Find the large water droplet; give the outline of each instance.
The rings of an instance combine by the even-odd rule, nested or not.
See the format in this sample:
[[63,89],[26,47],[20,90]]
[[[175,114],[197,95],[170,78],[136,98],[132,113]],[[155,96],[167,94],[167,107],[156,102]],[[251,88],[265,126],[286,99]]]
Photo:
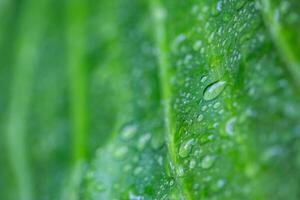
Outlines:
[[193,143],[194,145],[194,141],[193,139],[189,139],[189,140],[183,142],[180,147],[179,150],[179,156],[185,158],[183,157],[187,157],[191,151],[192,147]]
[[213,100],[214,99],[218,97],[224,89],[226,85],[226,82],[224,81],[218,81],[208,86],[204,91],[203,97],[205,101]]

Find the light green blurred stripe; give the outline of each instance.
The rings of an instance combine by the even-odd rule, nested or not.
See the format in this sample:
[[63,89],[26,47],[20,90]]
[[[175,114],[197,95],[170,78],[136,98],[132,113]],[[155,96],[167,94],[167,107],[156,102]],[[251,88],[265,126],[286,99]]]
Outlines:
[[70,113],[72,122],[72,129],[73,149],[72,153],[73,161],[70,171],[69,177],[66,188],[62,190],[62,195],[61,199],[66,200],[66,199],[73,200],[78,199],[79,191],[79,187],[82,175],[84,163],[86,159],[86,144],[88,116],[87,111],[88,110],[87,106],[87,66],[85,61],[86,45],[86,36],[87,14],[87,0],[66,0],[66,17],[67,57],[68,71],[69,81],[70,103],[71,109]]
[[70,86],[71,112],[73,132],[73,158],[76,162],[85,159],[86,155],[86,145],[87,123],[88,116],[87,111],[87,72],[85,60],[86,42],[86,37],[87,4],[87,0],[74,0],[72,1],[68,0],[66,7],[66,25],[67,33],[66,31],[67,41],[67,54]]
[[23,200],[33,200],[34,198],[33,180],[31,176],[27,144],[26,143],[26,123],[28,119],[31,92],[34,76],[34,71],[37,63],[36,62],[38,58],[39,47],[46,22],[45,23],[45,18],[47,15],[47,7],[49,0],[28,0],[24,2],[20,17],[20,26],[18,30],[18,34],[16,44],[16,53],[14,59],[13,79],[11,86],[11,98],[8,113],[6,136],[7,150],[12,170],[15,176],[15,179],[17,186],[16,192],[18,193],[18,199]]

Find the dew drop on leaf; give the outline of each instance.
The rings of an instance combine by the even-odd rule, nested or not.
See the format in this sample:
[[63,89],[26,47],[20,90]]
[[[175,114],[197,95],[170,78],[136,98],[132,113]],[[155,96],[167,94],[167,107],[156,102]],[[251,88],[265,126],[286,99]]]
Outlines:
[[127,154],[128,150],[128,147],[127,146],[123,146],[121,147],[120,147],[117,149],[116,150],[114,153],[114,156],[118,158],[122,158],[123,157]]
[[144,200],[144,197],[143,196],[135,195],[134,193],[130,192],[129,195],[129,200]]
[[207,169],[211,167],[212,167],[213,164],[215,160],[215,157],[210,155],[208,155],[204,157],[201,163],[201,167],[205,169]]
[[223,179],[219,179],[217,182],[217,187],[219,188],[223,188],[225,185],[226,181]]
[[182,166],[178,166],[176,169],[176,173],[178,177],[182,177],[184,174],[184,170]]
[[136,134],[137,130],[137,126],[134,124],[129,124],[131,125],[127,125],[122,129],[122,133],[121,134],[123,139],[127,140],[130,139]]
[[147,133],[139,138],[137,146],[139,150],[142,150],[145,146],[147,142],[151,139],[151,134],[149,133]]
[[191,169],[195,168],[196,164],[196,161],[193,159],[192,159],[189,164],[189,168]]
[[133,173],[135,174],[133,175],[137,175],[141,173],[143,169],[143,168],[139,166],[140,167],[135,168]]
[[224,81],[218,81],[208,86],[204,91],[203,97],[205,101],[209,101],[214,99],[218,97],[222,92],[224,89],[226,85],[226,82]]
[[237,117],[233,117],[229,119],[226,124],[225,129],[226,133],[231,136],[235,135],[234,134],[234,125],[237,119],[235,118]]
[[220,107],[221,103],[220,102],[216,102],[213,106],[214,109],[216,109]]
[[197,118],[197,121],[200,122],[204,119],[204,116],[201,114],[199,114]]
[[170,186],[173,186],[175,182],[174,178],[170,178],[169,183]]
[[207,109],[207,105],[204,105],[201,109],[202,111],[206,111]]
[[200,50],[200,49],[202,46],[202,42],[203,41],[199,40],[195,42],[193,46],[193,49],[196,51]]
[[207,76],[202,76],[200,80],[203,84],[208,78]]
[[187,157],[191,151],[192,147],[193,143],[194,145],[194,141],[193,139],[189,139],[189,140],[183,142],[180,147],[179,150],[179,156],[185,158],[183,157]]

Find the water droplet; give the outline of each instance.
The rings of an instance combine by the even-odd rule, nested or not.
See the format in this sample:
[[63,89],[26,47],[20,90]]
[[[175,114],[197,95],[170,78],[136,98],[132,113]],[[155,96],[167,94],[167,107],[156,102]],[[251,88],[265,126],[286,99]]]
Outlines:
[[222,1],[219,1],[217,4],[217,9],[220,13],[222,10]]
[[214,109],[216,109],[220,107],[221,103],[220,102],[216,102],[213,106]]
[[244,7],[247,1],[243,0],[240,0],[236,2],[235,7],[238,11],[239,10]]
[[125,165],[123,169],[125,171],[123,172],[127,172],[131,170],[132,168],[133,167],[129,164]]
[[227,121],[225,128],[226,133],[231,136],[235,135],[234,134],[234,125],[237,119],[236,117],[233,117]]
[[193,143],[194,145],[194,140],[192,139],[190,139],[182,143],[179,149],[179,156],[185,158],[183,157],[187,157],[191,151],[192,147]]
[[213,124],[213,128],[218,128],[219,124],[220,123],[216,122]]
[[202,161],[201,163],[201,167],[205,169],[207,169],[211,167],[212,167],[213,164],[215,160],[215,157],[210,155],[206,156],[205,156]]
[[174,41],[174,43],[172,45],[172,49],[174,52],[178,52],[178,50],[180,46],[187,38],[184,34],[179,34],[181,35],[178,35]]
[[200,122],[204,119],[204,116],[201,114],[199,114],[197,118],[197,121]]
[[133,175],[137,175],[141,173],[143,169],[142,167],[137,167],[138,168],[135,168],[133,173],[135,174]]
[[207,76],[202,76],[200,80],[203,84],[208,78]]
[[114,153],[114,156],[118,158],[122,158],[123,157],[127,154],[128,150],[128,147],[127,146],[123,146],[121,147],[120,147],[117,149],[116,150]]
[[130,192],[129,195],[129,200],[144,200],[144,197],[143,196],[135,195],[134,193]]
[[121,134],[123,139],[127,140],[130,139],[136,134],[137,130],[137,126],[134,124],[129,124],[131,125],[127,125],[122,129],[122,133]]
[[195,42],[193,46],[193,48],[196,52],[197,51],[202,47],[202,42],[203,41],[199,40]]
[[106,190],[107,189],[102,183],[98,183],[96,184],[94,189],[96,190],[94,191],[101,192],[102,192]]
[[219,188],[223,188],[225,185],[226,181],[223,179],[219,179],[217,182],[217,187]]
[[146,134],[140,137],[138,141],[137,148],[140,150],[142,150],[145,146],[147,142],[151,139],[151,133],[146,133]]
[[169,183],[170,186],[173,186],[175,182],[174,178],[170,178]]
[[214,99],[218,97],[221,94],[225,87],[226,86],[226,82],[224,81],[218,81],[214,83],[213,83],[207,87],[204,91],[203,97],[205,101],[209,101]]
[[182,177],[184,174],[184,170],[182,166],[178,166],[176,170],[176,175],[177,173],[178,177]]
[[161,166],[163,165],[163,157],[161,156],[160,155],[157,159],[158,164]]
[[275,158],[279,156],[283,155],[284,152],[282,147],[277,145],[271,147],[267,149],[265,149],[267,150],[263,152],[262,156],[262,160],[266,162],[267,161],[272,160],[270,159]]
[[162,133],[161,135],[160,132],[155,132],[157,133],[153,133],[151,140],[151,146],[153,149],[157,149],[161,147],[161,145],[162,147],[165,141],[165,139]]
[[224,113],[224,109],[222,109],[217,113],[222,114]]
[[206,106],[208,105],[204,105],[201,109],[202,111],[206,111],[208,107]]
[[189,164],[189,168],[192,169],[196,166],[196,161],[193,159],[192,159]]
[[222,6],[222,1],[218,1],[217,4],[218,5],[214,5],[216,6],[212,8],[211,12],[213,16],[215,16],[219,15],[222,10],[223,4]]
[[214,137],[212,134],[207,134],[203,135],[200,139],[200,143],[204,143],[203,144],[211,141],[215,138]]

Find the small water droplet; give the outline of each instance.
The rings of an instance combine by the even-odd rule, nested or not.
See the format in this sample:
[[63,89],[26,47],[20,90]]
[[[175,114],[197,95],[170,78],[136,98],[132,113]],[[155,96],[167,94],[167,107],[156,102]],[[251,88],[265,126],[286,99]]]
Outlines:
[[226,184],[226,180],[224,179],[219,179],[216,183],[216,189],[219,190],[223,188],[224,188],[225,184]]
[[205,105],[201,108],[201,111],[206,111],[208,107],[209,106]]
[[181,35],[178,35],[174,41],[174,43],[172,45],[172,50],[175,52],[177,52],[180,46],[187,38],[184,34],[179,34]]
[[106,188],[103,184],[99,183],[97,184],[96,184],[94,189],[96,190],[94,191],[101,192],[102,192],[106,190]]
[[218,128],[219,124],[220,123],[216,122],[213,124],[213,128]]
[[196,51],[200,50],[200,49],[202,46],[202,42],[203,41],[199,40],[195,42],[193,46],[193,49]]
[[127,146],[123,146],[121,147],[120,147],[117,149],[116,150],[114,153],[114,156],[118,158],[122,158],[123,157],[127,154],[128,150],[128,147]]
[[215,138],[214,137],[212,134],[204,134],[200,139],[200,143],[204,143],[203,144],[211,141]]
[[175,182],[175,179],[174,178],[170,178],[169,183],[170,186],[173,186]]
[[243,0],[238,0],[235,5],[235,7],[238,11],[239,10],[244,7],[247,1]]
[[145,149],[144,148],[146,144],[151,138],[151,133],[147,133],[145,134],[139,138],[137,146],[139,150]]
[[189,139],[189,140],[183,142],[180,147],[179,150],[179,156],[183,158],[188,156],[191,151],[192,147],[193,143],[194,145],[194,141],[193,139]]
[[189,164],[189,168],[192,169],[196,166],[196,161],[193,159],[192,159]]
[[136,134],[137,130],[137,126],[134,124],[129,124],[131,125],[127,125],[122,129],[122,133],[121,134],[123,139],[127,140],[130,139]]
[[200,80],[203,84],[208,78],[207,76],[202,76]]
[[217,82],[210,84],[204,91],[203,97],[205,101],[209,101],[214,99],[218,97],[222,92],[224,89],[226,85],[226,82],[224,81],[217,81]]
[[143,168],[141,167],[136,167],[138,168],[135,168],[133,173],[135,174],[133,175],[137,175],[140,174],[143,170]]
[[222,10],[223,5],[221,4],[224,3],[220,0],[221,1],[218,1],[215,7],[213,7],[211,12],[213,16],[215,16],[219,15]]
[[128,165],[125,165],[123,169],[125,173],[126,172],[127,172],[132,169],[132,166],[130,164],[126,164]]
[[182,166],[178,166],[176,170],[176,175],[177,173],[178,177],[182,177],[184,174],[184,170]]
[[216,109],[220,107],[221,103],[220,102],[216,102],[213,106],[214,109]]
[[204,116],[201,114],[199,114],[197,118],[197,121],[200,122],[204,119]]
[[163,162],[163,157],[161,156],[160,155],[157,159],[158,164],[161,166],[162,166]]
[[135,195],[134,193],[130,192],[129,195],[129,200],[144,200],[144,197],[143,196]]
[[225,129],[226,133],[231,136],[235,135],[234,134],[234,125],[237,119],[236,117],[233,117],[229,119],[226,124]]
[[215,157],[210,155],[206,156],[205,156],[202,161],[201,163],[201,167],[205,169],[207,169],[211,167],[212,167],[213,164],[215,160]]

